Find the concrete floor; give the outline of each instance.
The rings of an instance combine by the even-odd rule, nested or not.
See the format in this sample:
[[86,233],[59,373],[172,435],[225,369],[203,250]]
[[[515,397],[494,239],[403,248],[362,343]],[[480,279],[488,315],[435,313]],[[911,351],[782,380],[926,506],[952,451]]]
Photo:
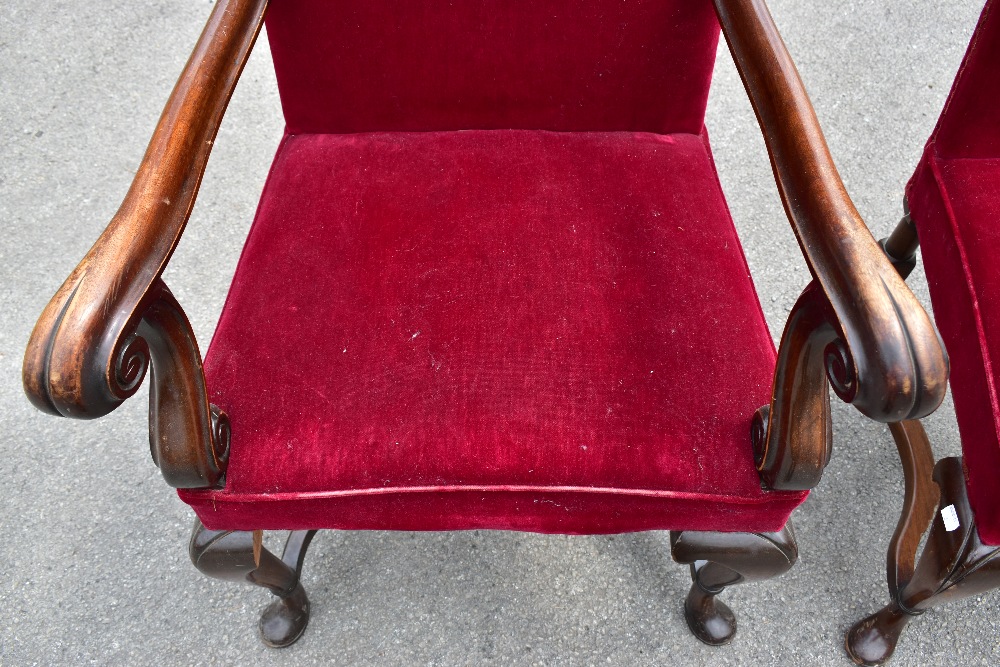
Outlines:
[[[21,356],[31,328],[42,307],[110,219],[128,186],[157,117],[212,5],[209,0],[105,0],[98,2],[6,0],[0,6],[0,214],[5,226],[0,251],[0,524],[0,665],[125,664],[647,665],[846,665],[841,639],[849,624],[885,603],[884,552],[901,504],[901,473],[887,429],[835,404],[835,457],[821,484],[794,517],[802,559],[790,573],[772,582],[735,588],[725,596],[740,618],[739,636],[729,647],[709,648],[698,643],[685,628],[680,605],[689,584],[687,568],[671,563],[666,533],[595,537],[543,536],[485,531],[447,534],[322,533],[315,542],[303,579],[313,601],[313,622],[300,642],[286,651],[267,650],[256,640],[256,613],[269,596],[261,591],[206,579],[192,569],[185,550],[192,514],[162,482],[146,449],[146,391],[96,423],[54,419],[31,409],[20,389]],[[876,236],[885,235],[899,217],[901,191],[933,126],[974,26],[983,0],[895,3],[878,0],[771,0],[772,11],[805,81],[848,190]],[[185,306],[203,346],[212,332],[282,124],[266,43],[262,37],[229,108],[191,222],[166,274],[167,281]],[[775,191],[760,134],[728,53],[722,46],[708,119],[721,177],[774,335],[808,276]],[[894,665],[1000,665],[999,596],[986,595],[926,613],[907,634]],[[939,457],[960,452],[953,412],[948,404],[926,422]],[[910,282],[926,304],[926,289],[919,269]]]

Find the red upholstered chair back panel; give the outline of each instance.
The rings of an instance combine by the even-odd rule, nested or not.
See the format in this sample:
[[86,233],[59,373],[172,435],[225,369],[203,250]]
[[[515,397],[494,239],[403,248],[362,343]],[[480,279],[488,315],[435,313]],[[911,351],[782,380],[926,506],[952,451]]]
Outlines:
[[938,156],[945,159],[954,158],[1000,157],[1000,3],[990,0],[986,4],[932,139]]
[[266,22],[288,131],[293,134],[478,129],[538,129],[562,131],[644,131],[661,133],[701,131],[720,28],[709,0],[517,0],[272,0]]

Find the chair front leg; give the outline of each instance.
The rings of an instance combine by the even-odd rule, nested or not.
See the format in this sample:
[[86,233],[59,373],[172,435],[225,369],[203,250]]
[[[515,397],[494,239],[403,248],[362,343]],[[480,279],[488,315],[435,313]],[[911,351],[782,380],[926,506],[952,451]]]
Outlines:
[[[911,578],[900,587],[892,602],[876,613],[856,623],[847,634],[845,642],[847,652],[855,663],[861,665],[882,665],[892,656],[901,634],[912,618],[941,603],[975,595],[1000,586],[1000,547],[984,545],[979,538],[971,508],[968,502],[961,458],[949,457],[938,462],[934,470],[934,479],[940,487],[939,511],[935,517],[925,546]],[[890,572],[894,564],[890,561]]]
[[278,598],[263,610],[259,625],[262,638],[266,645],[277,648],[288,646],[297,641],[306,628],[309,618],[309,602],[299,578],[307,549],[317,530],[293,531],[286,542],[281,559],[277,558],[261,544],[261,531],[216,531],[207,529],[196,518],[189,547],[190,558],[198,570],[211,577],[231,581],[246,582],[267,588]]
[[677,562],[690,564],[693,583],[685,602],[685,618],[692,633],[700,640],[709,645],[722,645],[730,642],[735,634],[737,625],[735,616],[728,606],[715,598],[728,586],[775,577],[789,570],[797,560],[798,550],[790,521],[781,531],[770,533],[737,533],[694,531],[672,531],[670,536],[672,555]]

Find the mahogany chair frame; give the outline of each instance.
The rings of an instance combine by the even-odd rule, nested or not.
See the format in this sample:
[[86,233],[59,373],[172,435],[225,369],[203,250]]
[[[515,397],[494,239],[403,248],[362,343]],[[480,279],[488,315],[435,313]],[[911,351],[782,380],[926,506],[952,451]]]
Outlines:
[[[218,487],[226,472],[229,434],[228,416],[208,403],[200,353],[188,320],[160,278],[189,217],[223,113],[263,22],[268,0],[219,0],[168,101],[128,194],[108,227],[45,308],[31,336],[23,366],[24,387],[32,403],[47,413],[78,418],[102,417],[135,393],[151,365],[150,441],[153,458],[170,486],[186,488]],[[828,387],[870,418],[891,423],[925,416],[938,406],[945,392],[949,363],[933,324],[869,232],[843,187],[808,97],[763,0],[714,0],[717,15],[762,129],[782,202],[813,278],[790,313],[781,341],[770,402],[754,415],[751,438],[762,483],[772,489],[809,489],[817,484],[830,457],[832,434]],[[696,636],[709,643],[726,643],[736,629],[732,613],[714,599],[724,586],[780,574],[795,562],[796,549],[791,528],[772,534],[678,532],[670,535],[674,559],[692,564],[693,585],[686,604],[688,622]],[[270,589],[280,600],[265,612],[261,630],[270,645],[288,645],[300,635],[308,618],[308,602],[297,578],[311,533],[294,533],[280,560],[261,547],[260,533],[210,532],[196,523],[190,554],[197,567],[210,576],[246,580]]]
[[[886,556],[887,581],[891,602],[880,610],[854,624],[845,636],[845,648],[855,664],[872,666],[884,664],[892,655],[903,631],[912,619],[939,604],[976,595],[1000,586],[1000,547],[982,544],[968,499],[961,457],[945,457],[935,464],[930,442],[920,422],[913,420],[889,424],[902,463],[905,485],[903,507]],[[904,279],[915,267],[919,242],[916,229],[904,199],[904,216],[890,236],[879,243]],[[947,525],[943,516],[953,510],[958,523]],[[917,553],[922,537],[931,528],[918,560]]]

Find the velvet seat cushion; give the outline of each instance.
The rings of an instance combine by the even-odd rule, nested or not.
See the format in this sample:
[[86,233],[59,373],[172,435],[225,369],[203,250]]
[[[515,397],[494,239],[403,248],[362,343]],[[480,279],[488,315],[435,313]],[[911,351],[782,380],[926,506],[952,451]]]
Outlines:
[[806,493],[762,491],[747,435],[754,410],[768,401],[776,356],[703,136],[690,134],[574,133],[516,130],[287,136],[280,147],[204,366],[211,397],[232,419],[231,455],[224,489],[179,492],[210,529],[511,529],[559,533],[608,533],[650,529],[779,530]]

